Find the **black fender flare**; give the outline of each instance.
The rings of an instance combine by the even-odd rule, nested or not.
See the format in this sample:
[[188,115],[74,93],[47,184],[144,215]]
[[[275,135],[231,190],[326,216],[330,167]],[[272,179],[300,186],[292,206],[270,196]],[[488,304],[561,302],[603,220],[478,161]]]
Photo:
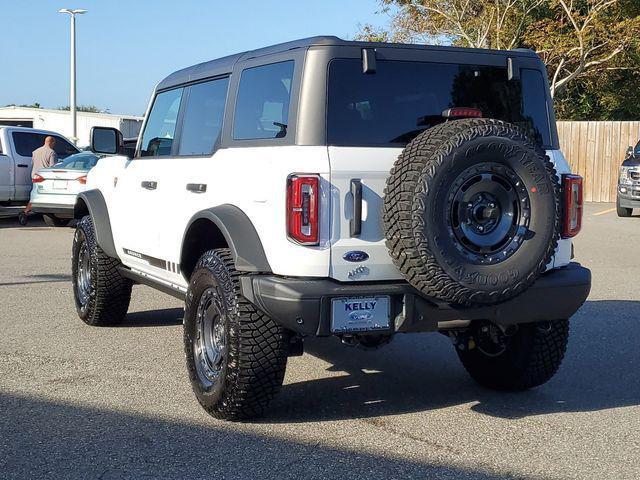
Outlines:
[[98,189],[93,189],[78,193],[74,207],[74,219],[80,219],[88,213],[91,216],[96,236],[97,243],[107,256],[114,258],[118,258],[113,239],[109,215],[104,197]]
[[184,245],[187,233],[194,222],[200,219],[207,219],[218,227],[231,251],[238,271],[249,272],[262,272],[271,273],[272,271],[259,236],[253,224],[247,215],[237,206],[228,204],[218,206],[203,210],[192,216],[188,223],[183,237],[181,249],[181,257],[184,256]]

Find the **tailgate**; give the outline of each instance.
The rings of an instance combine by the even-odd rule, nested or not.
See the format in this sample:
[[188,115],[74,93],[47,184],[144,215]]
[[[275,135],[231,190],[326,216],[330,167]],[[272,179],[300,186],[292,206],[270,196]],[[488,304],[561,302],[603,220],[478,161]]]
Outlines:
[[[403,279],[401,275],[393,264],[386,248],[382,222],[382,198],[386,180],[393,164],[402,150],[401,148],[328,147],[331,172],[330,175],[332,188],[331,201],[331,240],[330,277],[340,281],[374,281]],[[351,236],[350,231],[350,222],[354,217],[354,200],[351,191],[353,181],[359,181],[362,187],[362,213],[361,232],[359,236]],[[365,252],[369,258],[363,261],[347,261],[344,256],[349,252]]]

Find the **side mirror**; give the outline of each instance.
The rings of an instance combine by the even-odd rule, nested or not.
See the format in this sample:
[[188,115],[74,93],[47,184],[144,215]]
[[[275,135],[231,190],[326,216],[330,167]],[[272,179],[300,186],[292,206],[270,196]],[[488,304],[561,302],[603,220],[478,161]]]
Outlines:
[[120,154],[124,151],[123,136],[121,132],[118,129],[110,127],[92,127],[90,135],[90,141],[91,149],[94,153],[98,153],[115,155]]
[[626,156],[634,157],[635,155],[634,148],[631,146],[629,146],[626,153],[628,155]]

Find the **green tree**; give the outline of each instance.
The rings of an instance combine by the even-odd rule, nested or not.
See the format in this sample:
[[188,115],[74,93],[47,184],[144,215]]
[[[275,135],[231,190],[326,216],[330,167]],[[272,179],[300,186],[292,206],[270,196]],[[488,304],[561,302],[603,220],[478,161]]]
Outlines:
[[18,105],[14,104],[8,104],[6,105],[7,107],[14,106],[30,108],[38,108],[38,109],[42,108],[40,104],[41,103],[35,102],[32,104],[22,104]]
[[374,41],[398,41],[416,43],[437,43],[479,48],[495,48],[499,49],[530,48],[538,53],[547,66],[552,92],[558,103],[558,110],[564,118],[580,118],[586,115],[615,118],[637,115],[638,107],[640,43],[638,36],[640,29],[640,2],[636,0],[381,0],[383,10],[392,16],[391,26],[387,31],[364,25],[359,37]]
[[[80,112],[99,113],[103,111],[102,110],[96,106],[92,105],[78,105],[75,109]],[[70,110],[70,106],[65,106],[63,107],[59,107],[59,110],[63,110],[68,111]]]

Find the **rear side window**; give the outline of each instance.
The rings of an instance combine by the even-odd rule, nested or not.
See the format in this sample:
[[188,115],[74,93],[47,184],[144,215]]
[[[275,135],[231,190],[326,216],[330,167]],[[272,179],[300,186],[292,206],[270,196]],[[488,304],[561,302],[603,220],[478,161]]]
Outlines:
[[242,73],[236,103],[234,119],[233,138],[239,140],[284,138],[287,134],[291,89],[294,67],[294,61],[288,61],[246,69]]
[[167,156],[171,155],[177,120],[179,110],[183,92],[183,88],[180,88],[160,93],[156,96],[151,110],[149,114],[143,135],[140,156]]
[[212,153],[215,145],[219,139],[221,131],[229,78],[224,78],[190,86],[187,103],[182,123],[181,136],[180,140],[179,155],[207,155]]
[[545,146],[551,145],[546,102],[546,88],[541,74],[536,70],[523,69],[520,81],[508,81],[506,68],[490,66],[394,61],[378,61],[376,74],[362,74],[362,61],[354,59],[336,59],[331,62],[329,68],[329,86],[327,112],[327,137],[330,145],[358,145],[403,146],[424,130],[445,121],[441,112],[453,107],[467,107],[481,110],[484,118],[495,118],[513,123],[526,130],[532,139]]
[[[26,157],[31,157],[34,150],[44,145],[44,141],[48,134],[25,132],[13,132],[12,136],[16,152],[18,155]],[[70,155],[78,153],[80,151],[66,140],[57,135],[52,135],[56,141],[54,148],[59,160],[63,159]]]

